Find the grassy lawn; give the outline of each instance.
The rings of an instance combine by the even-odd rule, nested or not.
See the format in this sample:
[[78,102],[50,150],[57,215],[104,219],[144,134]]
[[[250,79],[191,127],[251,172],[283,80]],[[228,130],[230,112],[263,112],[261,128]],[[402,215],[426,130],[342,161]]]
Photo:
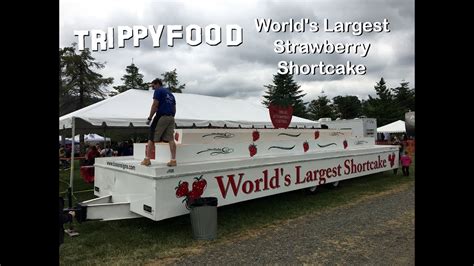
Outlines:
[[[79,161],[76,161],[74,168],[75,171],[73,183],[73,189],[74,193],[73,202],[73,206],[77,202],[79,202],[93,198],[93,184],[88,184],[83,181],[80,175],[80,168]],[[70,176],[70,170],[59,170],[59,195],[65,198],[65,206],[68,207],[67,195],[66,193],[69,186]]]
[[[404,177],[400,168],[396,177],[391,170],[380,173],[347,180],[340,183],[340,187],[336,189],[321,187],[316,195],[307,195],[301,190],[276,195],[230,205],[218,208],[218,238],[213,241],[199,241],[193,240],[189,215],[182,216],[156,222],[146,218],[105,222],[95,221],[90,221],[80,224],[73,222],[80,235],[72,238],[66,235],[64,244],[60,247],[60,265],[79,264],[106,264],[131,265],[144,264],[158,259],[183,255],[188,251],[203,245],[212,245],[242,235],[252,230],[270,226],[289,219],[316,212],[324,208],[337,206],[354,201],[365,195],[375,194],[405,184],[414,183],[414,162],[410,169],[410,177]],[[74,183],[75,198],[73,203],[93,198],[93,184],[87,184],[80,178],[78,165],[77,165]],[[67,190],[69,179],[69,171],[60,171],[60,193]]]

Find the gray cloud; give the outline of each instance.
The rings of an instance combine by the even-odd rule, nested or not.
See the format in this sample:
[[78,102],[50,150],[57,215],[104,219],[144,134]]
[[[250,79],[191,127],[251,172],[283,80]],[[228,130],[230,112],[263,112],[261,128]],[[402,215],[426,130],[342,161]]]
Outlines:
[[[200,1],[196,2],[184,1],[173,2],[167,1],[135,1],[131,2],[60,0],[60,47],[68,46],[78,40],[73,34],[73,30],[89,30],[96,29],[105,30],[109,27],[141,25],[170,25],[174,24],[186,26],[194,24],[204,27],[210,24],[217,24],[224,29],[226,24],[239,24],[244,30],[244,41],[239,47],[226,47],[224,42],[217,46],[209,46],[204,43],[196,47],[191,47],[183,40],[175,40],[175,47],[168,47],[166,43],[167,33],[163,33],[160,48],[153,48],[151,36],[141,42],[140,48],[133,48],[131,39],[126,44],[126,48],[117,48],[106,51],[93,52],[93,56],[99,61],[107,61],[107,66],[99,72],[108,77],[114,77],[114,86],[122,84],[121,78],[125,73],[125,69],[133,60],[144,76],[145,81],[149,81],[167,71],[177,69],[179,82],[186,85],[185,93],[191,93],[245,99],[258,104],[265,90],[264,85],[271,83],[279,61],[293,61],[298,64],[317,64],[321,61],[333,64],[343,64],[348,60],[356,64],[366,64],[368,74],[361,76],[299,75],[294,77],[306,94],[305,100],[308,101],[321,95],[321,89],[330,98],[339,95],[356,95],[364,99],[369,94],[375,94],[373,87],[383,76],[392,88],[396,86],[404,79],[414,87],[414,0],[406,0],[366,1],[362,0],[284,1],[241,1],[223,5],[216,1]],[[337,21],[381,21],[386,17],[390,23],[391,33],[368,33],[361,36],[355,36],[350,33],[329,33],[321,32],[312,33],[307,29],[305,33],[289,32],[271,33],[257,32],[255,26],[255,18],[270,18],[276,21],[298,20],[305,18],[322,23],[324,18],[328,18],[331,24]],[[319,43],[324,41],[348,43],[371,43],[371,48],[367,57],[363,58],[359,55],[337,54],[275,54],[273,42],[278,39],[298,42]]]

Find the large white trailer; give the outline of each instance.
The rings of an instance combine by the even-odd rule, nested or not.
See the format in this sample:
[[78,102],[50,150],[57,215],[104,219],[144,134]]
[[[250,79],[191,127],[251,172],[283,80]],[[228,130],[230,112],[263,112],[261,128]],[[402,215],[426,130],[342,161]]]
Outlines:
[[134,144],[134,155],[126,157],[105,157],[96,159],[95,169],[94,193],[97,198],[80,203],[84,219],[114,220],[141,217],[145,217],[157,221],[189,213],[188,206],[189,202],[198,197],[217,197],[219,206],[226,205],[294,190],[310,188],[347,179],[389,170],[398,167],[398,147],[375,145],[375,137],[354,136],[351,129],[177,129],[175,133],[178,167],[167,167],[166,162],[170,159],[168,143],[156,143],[151,166],[143,166],[139,164],[145,155],[146,143]]
[[326,126],[330,129],[352,129],[352,136],[357,137],[367,137],[376,138],[377,128],[376,118],[362,118],[348,119],[332,120],[329,118],[327,119],[320,119],[321,125]]

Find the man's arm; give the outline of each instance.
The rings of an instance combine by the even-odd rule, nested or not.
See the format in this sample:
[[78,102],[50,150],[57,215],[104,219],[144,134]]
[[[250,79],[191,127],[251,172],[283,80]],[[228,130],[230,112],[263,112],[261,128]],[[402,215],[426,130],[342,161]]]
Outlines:
[[153,101],[148,119],[151,120],[158,109],[159,103],[159,101],[155,99]]

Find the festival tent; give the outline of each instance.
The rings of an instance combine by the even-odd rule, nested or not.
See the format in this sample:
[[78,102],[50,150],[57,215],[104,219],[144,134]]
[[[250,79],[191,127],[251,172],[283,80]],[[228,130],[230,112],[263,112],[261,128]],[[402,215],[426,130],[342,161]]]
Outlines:
[[[71,138],[65,138],[64,143],[66,144],[70,144],[72,143]],[[62,143],[62,140],[60,135],[59,138],[59,143]],[[78,144],[79,144],[79,140],[77,139],[75,139],[75,143]]]
[[[153,98],[154,90],[143,90],[131,89],[117,95],[88,106],[65,115],[59,118],[59,129],[62,135],[86,134],[92,132],[103,132],[106,137],[106,130],[119,130],[123,133],[147,133],[150,127],[146,124]],[[269,114],[269,110],[263,106],[242,100],[183,93],[175,93],[176,105],[175,123],[178,128],[206,127],[251,128],[273,128]],[[289,127],[308,128],[320,128],[320,123],[314,121],[293,116]],[[70,171],[70,194],[73,190],[74,163]],[[71,159],[74,160],[75,149],[74,144]]]
[[[200,95],[185,93],[174,93],[177,104],[177,109],[175,117],[175,121],[178,128],[204,127],[267,128],[273,128],[268,109],[262,106],[243,100]],[[103,129],[112,127],[117,128],[137,130],[138,129],[145,129],[149,127],[146,123],[153,99],[153,90],[143,90],[131,89],[122,93],[73,112],[65,115],[59,118],[59,130],[71,129],[74,121],[75,129],[75,134],[80,133],[89,133],[93,129]],[[308,128],[319,128],[321,123],[294,116],[289,127]]]
[[[70,140],[69,138],[65,140],[64,143],[64,144],[69,145],[72,143],[71,138]],[[62,145],[63,143],[60,139],[58,143]],[[75,143],[75,144],[79,144],[80,142],[76,140]]]
[[[72,138],[65,138],[65,141],[69,141],[70,143],[71,139]],[[59,137],[59,141],[62,141],[62,137],[60,135]]]
[[404,133],[406,132],[405,123],[404,121],[400,120],[394,122],[381,127],[377,128],[377,133]]
[[[89,143],[94,143],[103,142],[105,141],[110,142],[110,138],[101,136],[97,134],[89,133],[91,134],[88,134],[84,135],[84,142]],[[76,135],[74,139],[75,141],[79,141],[80,136],[78,135]]]

